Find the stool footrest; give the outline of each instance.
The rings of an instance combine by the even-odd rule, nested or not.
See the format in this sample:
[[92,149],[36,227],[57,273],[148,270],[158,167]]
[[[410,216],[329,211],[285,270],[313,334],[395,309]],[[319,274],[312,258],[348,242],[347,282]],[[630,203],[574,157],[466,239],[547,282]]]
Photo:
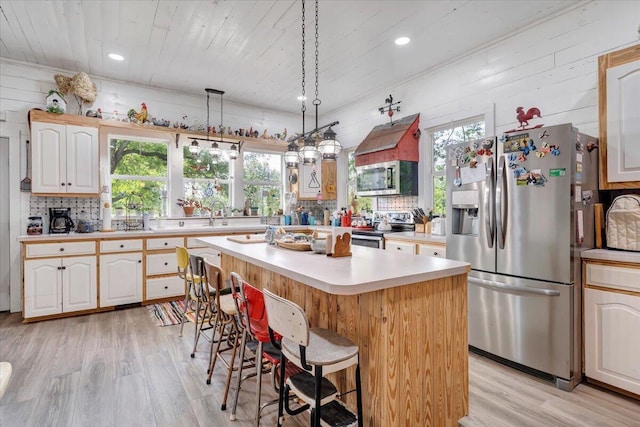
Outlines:
[[357,426],[358,421],[357,416],[350,411],[339,399],[337,399],[321,407],[321,426],[326,427],[348,427]]
[[[290,376],[287,381],[290,385],[292,392],[296,394],[305,401],[310,403],[314,400],[315,392],[315,379],[313,375],[305,371],[300,372],[300,373]],[[338,391],[334,384],[323,376],[321,387],[321,400],[337,396]]]

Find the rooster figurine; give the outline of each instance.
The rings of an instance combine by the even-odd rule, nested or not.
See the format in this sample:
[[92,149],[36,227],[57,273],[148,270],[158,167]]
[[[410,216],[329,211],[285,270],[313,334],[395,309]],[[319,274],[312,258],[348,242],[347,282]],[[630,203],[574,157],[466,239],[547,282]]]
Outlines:
[[146,104],[143,102],[141,105],[141,110],[138,114],[133,108],[129,110],[127,115],[130,121],[135,122],[143,123],[148,122],[148,112]]
[[520,127],[524,130],[525,126],[529,126],[528,120],[533,119],[536,115],[539,119],[542,116],[539,109],[535,107],[529,108],[525,114],[523,107],[518,107],[516,110],[517,115],[517,119],[520,123]]

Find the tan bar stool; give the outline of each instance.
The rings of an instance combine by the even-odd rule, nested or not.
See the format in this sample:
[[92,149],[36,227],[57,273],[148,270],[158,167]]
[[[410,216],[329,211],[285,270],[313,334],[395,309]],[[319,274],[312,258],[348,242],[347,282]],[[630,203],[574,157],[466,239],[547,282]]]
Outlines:
[[[316,427],[323,425],[335,425],[336,418],[342,418],[341,425],[348,426],[356,425],[363,426],[359,353],[357,345],[347,338],[331,330],[320,328],[310,328],[307,316],[300,306],[263,288],[264,299],[272,344],[278,345],[274,333],[279,334],[283,337],[280,344],[282,352],[280,367],[280,382],[278,420],[278,427],[282,426],[284,410],[289,414],[295,415],[311,408],[311,426]],[[339,402],[337,389],[324,375],[343,370],[354,365],[356,366],[357,417]],[[287,359],[305,371],[289,377],[286,381],[284,375]],[[306,403],[302,407],[294,409],[289,408],[289,395],[291,391]]]

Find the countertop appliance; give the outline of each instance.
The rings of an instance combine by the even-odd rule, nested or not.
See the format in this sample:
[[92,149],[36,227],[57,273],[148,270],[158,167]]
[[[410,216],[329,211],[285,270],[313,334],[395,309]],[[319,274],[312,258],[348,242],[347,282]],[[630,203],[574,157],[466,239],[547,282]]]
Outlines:
[[49,233],[52,234],[68,233],[72,230],[75,225],[71,217],[71,208],[49,208],[50,222]]
[[477,141],[448,146],[447,151],[447,258],[470,262],[472,270],[469,274],[469,343],[472,347],[553,377],[557,388],[572,390],[581,378],[581,252],[594,246],[594,205],[598,200],[598,152],[585,149],[594,146],[595,138],[579,133],[570,123],[550,127],[519,131]]
[[[396,232],[411,231],[415,231],[415,225],[412,218],[411,213],[403,211],[390,211],[386,212],[378,211],[373,213],[374,215],[371,229],[367,229],[352,227],[352,244],[362,246],[372,247],[380,249],[384,249],[384,235]],[[384,231],[377,228],[385,218],[392,229]]]
[[361,166],[356,166],[356,187],[358,196],[378,196],[401,195],[418,195],[418,162],[398,160],[385,162]]

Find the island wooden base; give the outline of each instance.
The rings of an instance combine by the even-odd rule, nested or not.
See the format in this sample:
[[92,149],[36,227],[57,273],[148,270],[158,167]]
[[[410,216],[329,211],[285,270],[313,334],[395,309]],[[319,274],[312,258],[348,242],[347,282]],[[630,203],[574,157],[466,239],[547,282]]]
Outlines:
[[[467,282],[465,274],[351,296],[332,295],[223,253],[222,268],[227,273],[236,271],[248,282],[259,288],[266,288],[283,297],[293,301],[305,309],[312,326],[332,329],[352,339],[359,345],[362,377],[364,425],[380,427],[395,426],[457,426],[459,419],[469,414],[468,389]],[[354,369],[331,378],[342,393],[353,389],[355,375]],[[355,392],[347,396],[347,404],[355,409]]]

